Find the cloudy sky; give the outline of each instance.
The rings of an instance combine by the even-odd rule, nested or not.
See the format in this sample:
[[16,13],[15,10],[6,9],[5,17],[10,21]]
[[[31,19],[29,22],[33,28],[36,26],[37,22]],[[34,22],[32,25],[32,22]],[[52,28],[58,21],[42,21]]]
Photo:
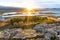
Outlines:
[[31,6],[36,7],[42,8],[40,7],[45,8],[60,8],[60,0],[0,0],[0,6],[6,6],[19,7],[23,7],[29,4],[30,2]]

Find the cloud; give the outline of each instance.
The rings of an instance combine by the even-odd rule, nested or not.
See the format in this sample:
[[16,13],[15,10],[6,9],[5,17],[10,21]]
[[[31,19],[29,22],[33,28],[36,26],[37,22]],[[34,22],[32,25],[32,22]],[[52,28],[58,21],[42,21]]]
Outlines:
[[[44,9],[44,7],[47,8],[60,8],[60,0],[28,0],[29,1],[32,3],[34,2],[33,6],[43,7]],[[0,0],[0,5],[7,6],[20,7],[22,6],[22,2],[27,2],[27,0],[5,0]]]
[[60,0],[36,0],[37,3],[60,3]]

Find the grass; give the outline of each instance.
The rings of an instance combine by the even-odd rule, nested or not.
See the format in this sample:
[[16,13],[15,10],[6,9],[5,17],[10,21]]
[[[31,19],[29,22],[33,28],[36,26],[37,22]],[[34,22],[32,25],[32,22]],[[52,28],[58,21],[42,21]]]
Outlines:
[[[27,17],[28,16],[21,18],[23,17],[16,17],[11,19],[6,22],[9,23],[5,25],[1,27],[0,26],[0,30],[3,30],[9,28],[9,29],[16,28],[20,28],[24,29],[25,28],[29,28],[33,29],[34,26],[39,23],[40,25],[40,23],[44,23],[51,22],[47,20],[49,19],[46,17],[34,16],[30,16],[29,21]],[[4,25],[4,22],[5,21],[1,21],[1,24],[3,22]],[[27,20],[28,20],[28,21],[27,22]],[[52,20],[51,19],[51,21],[52,21]]]

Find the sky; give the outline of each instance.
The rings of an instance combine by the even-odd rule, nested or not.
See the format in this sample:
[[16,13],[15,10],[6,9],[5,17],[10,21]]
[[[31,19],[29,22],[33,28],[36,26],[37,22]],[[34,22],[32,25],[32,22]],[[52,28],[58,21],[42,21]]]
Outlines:
[[5,6],[18,7],[24,7],[28,5],[28,3],[31,7],[40,8],[60,8],[60,0],[0,0],[0,6]]

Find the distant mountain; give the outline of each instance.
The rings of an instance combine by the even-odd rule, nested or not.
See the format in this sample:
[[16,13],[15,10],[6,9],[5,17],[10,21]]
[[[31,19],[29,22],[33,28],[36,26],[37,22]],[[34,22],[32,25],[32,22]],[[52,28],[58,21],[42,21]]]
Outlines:
[[[15,10],[15,11],[19,10],[23,10],[24,8],[13,7],[1,6],[0,5],[0,10]],[[45,11],[52,10],[56,11],[60,11],[60,8],[39,8],[41,9],[37,9],[35,10]]]
[[0,12],[13,12],[14,10],[14,12],[23,10],[23,8],[13,7],[1,6],[0,7]]
[[0,5],[0,9],[9,9],[7,10],[11,9],[9,10],[18,9],[22,9],[24,8],[13,7],[1,6]]
[[39,10],[43,11],[47,11],[51,10],[52,11],[60,11],[60,8],[44,8]]

